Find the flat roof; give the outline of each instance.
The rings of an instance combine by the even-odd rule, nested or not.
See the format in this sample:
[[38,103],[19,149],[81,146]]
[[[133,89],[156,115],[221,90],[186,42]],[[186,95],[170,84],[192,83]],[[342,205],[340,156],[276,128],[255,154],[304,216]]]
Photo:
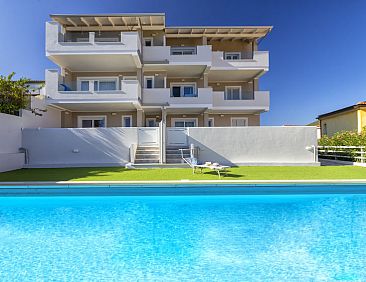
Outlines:
[[366,107],[366,102],[358,102],[357,104],[350,106],[346,107],[333,111],[323,114],[320,115],[316,118],[319,119],[330,116],[345,112],[355,109],[362,108]]

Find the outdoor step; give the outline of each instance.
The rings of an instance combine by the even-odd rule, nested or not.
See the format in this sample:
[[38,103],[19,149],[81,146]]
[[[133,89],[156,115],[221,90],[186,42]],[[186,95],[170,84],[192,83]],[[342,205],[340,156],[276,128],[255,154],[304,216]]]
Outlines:
[[184,164],[185,162],[184,163],[183,159],[166,159],[166,163],[171,164]]
[[138,159],[158,159],[159,161],[159,154],[155,155],[151,155],[153,154],[149,155],[135,155],[135,160]]
[[152,151],[148,151],[138,150],[134,153],[137,154],[158,154],[161,152],[158,150]]
[[135,159],[134,163],[139,164],[155,163],[159,163],[159,160],[155,159]]

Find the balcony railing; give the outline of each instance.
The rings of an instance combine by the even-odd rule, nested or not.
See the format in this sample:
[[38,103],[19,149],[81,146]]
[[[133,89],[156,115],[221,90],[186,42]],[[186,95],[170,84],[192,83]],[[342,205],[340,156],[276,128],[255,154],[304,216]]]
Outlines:
[[92,52],[107,53],[132,52],[140,52],[141,48],[141,44],[139,36],[137,32],[105,32],[101,33],[97,32],[87,32],[67,33],[63,34],[59,32],[59,25],[55,22],[46,22],[46,54],[49,55],[63,53],[88,53]]
[[259,69],[268,70],[269,66],[269,51],[256,51],[247,53],[245,52],[241,52],[240,59],[227,59],[224,52],[218,51],[212,52],[212,70],[216,69],[221,70],[229,69],[227,70],[244,69]]
[[49,99],[60,100],[86,100],[90,99],[95,100],[111,99],[116,100],[138,100],[141,95],[141,90],[139,81],[135,80],[124,80],[120,81],[120,85],[119,89],[113,90],[94,91],[94,89],[85,91],[83,91],[72,88],[67,87],[67,89],[63,86],[65,81],[63,77],[59,75],[57,70],[46,70],[46,95]]
[[204,105],[212,106],[212,88],[208,87],[209,88],[198,88],[194,96],[190,96],[186,97],[182,96],[180,97],[175,97],[171,96],[171,88],[161,88],[143,89],[143,104],[146,105],[191,105],[192,107]]
[[182,47],[160,46],[143,46],[143,59],[145,63],[168,64],[185,65],[183,64],[200,65],[211,65],[212,57],[211,45],[203,45],[205,46],[189,47]]
[[[269,91],[265,91],[243,92],[246,93],[239,98],[241,99],[232,99],[230,100],[226,99],[225,91],[213,91],[213,107],[216,108],[241,108],[246,109],[261,110],[268,111],[270,102],[269,95]],[[252,97],[250,100],[250,95]]]

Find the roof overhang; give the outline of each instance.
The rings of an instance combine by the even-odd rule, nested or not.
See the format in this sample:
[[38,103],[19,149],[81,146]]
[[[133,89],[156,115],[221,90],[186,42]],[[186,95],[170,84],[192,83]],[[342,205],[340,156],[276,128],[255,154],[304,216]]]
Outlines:
[[361,102],[355,105],[354,105],[339,109],[334,111],[319,115],[317,118],[319,120],[323,118],[325,118],[338,115],[341,114],[353,111],[360,109],[366,109],[366,105],[365,102]]
[[264,37],[272,30],[272,26],[189,26],[185,27],[166,27],[166,38],[183,38],[202,37],[206,37],[210,40],[223,39],[235,39],[256,40]]
[[89,29],[114,30],[120,30],[133,31],[141,29],[144,30],[163,30],[165,27],[165,13],[143,13],[141,14],[53,14],[49,16],[61,25],[67,30],[83,30],[85,31]]

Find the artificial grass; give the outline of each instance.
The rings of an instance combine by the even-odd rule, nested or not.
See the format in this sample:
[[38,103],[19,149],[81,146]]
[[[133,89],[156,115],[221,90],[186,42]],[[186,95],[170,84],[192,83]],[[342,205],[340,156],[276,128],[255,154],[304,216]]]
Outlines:
[[[100,168],[60,168],[38,169],[22,169],[8,172],[0,173],[0,182],[13,181],[139,181],[162,180],[180,180],[184,179],[195,180],[219,180],[216,172],[207,170],[202,174],[192,174],[192,170],[188,168],[172,169],[167,168],[161,169],[139,169],[133,170],[117,167],[104,167]],[[221,179],[230,180],[314,180],[347,179],[366,179],[366,168],[350,166],[324,166],[322,167],[234,167],[229,169],[229,173]]]

